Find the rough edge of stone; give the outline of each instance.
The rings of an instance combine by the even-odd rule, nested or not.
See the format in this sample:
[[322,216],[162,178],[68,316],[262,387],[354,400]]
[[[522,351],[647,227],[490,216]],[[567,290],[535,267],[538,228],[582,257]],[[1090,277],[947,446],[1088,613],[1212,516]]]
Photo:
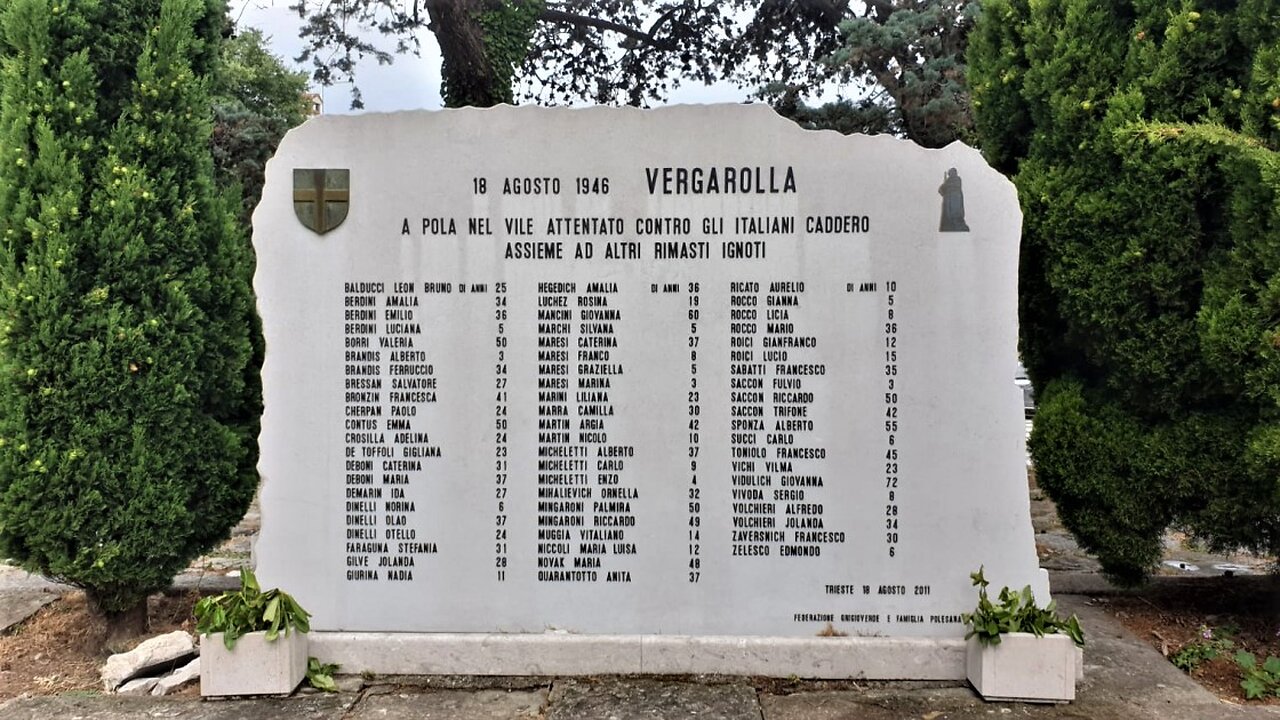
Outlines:
[[880,637],[800,638],[717,636],[691,636],[444,633],[311,632],[311,653],[325,663],[338,663],[345,673],[407,674],[542,675],[647,674],[722,674],[833,679],[900,680],[904,679],[964,681],[965,677],[965,642],[958,638],[890,638]]
[[994,174],[1001,176],[1020,219],[1022,215],[1015,184],[989,165],[978,148],[956,139],[942,148],[928,148],[908,139],[885,133],[868,134],[862,133],[845,134],[833,129],[815,129],[807,128],[778,114],[772,107],[765,103],[712,102],[708,103],[682,103],[651,107],[597,105],[576,107],[569,106],[513,105],[503,103],[488,107],[467,106],[455,108],[417,108],[367,112],[359,114],[321,114],[289,130],[279,144],[277,152],[268,162],[267,172],[270,174],[272,161],[284,154],[299,137],[314,132],[324,132],[323,128],[387,122],[393,122],[408,116],[432,117],[463,116],[473,122],[482,117],[515,113],[517,117],[527,117],[538,114],[564,118],[570,116],[635,114],[671,116],[724,113],[734,113],[764,123],[775,123],[780,132],[791,133],[796,137],[815,136],[835,139],[839,142],[863,142],[871,144],[893,144],[919,157],[942,152],[953,157],[965,154],[973,155]]

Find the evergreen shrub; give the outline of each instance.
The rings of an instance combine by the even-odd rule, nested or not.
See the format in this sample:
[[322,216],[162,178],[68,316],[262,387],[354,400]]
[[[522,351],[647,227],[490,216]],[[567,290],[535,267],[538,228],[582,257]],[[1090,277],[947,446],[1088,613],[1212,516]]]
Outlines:
[[969,76],[981,144],[990,161],[1014,178],[1024,210],[1024,228],[1020,275],[1020,351],[1041,402],[1030,443],[1038,481],[1057,504],[1065,525],[1115,579],[1130,583],[1142,581],[1160,559],[1163,531],[1177,527],[1216,550],[1245,549],[1280,553],[1280,155],[1280,2],[1261,0],[1195,2],[987,0],[969,42]]
[[0,556],[86,590],[101,609],[113,614],[136,607],[200,553],[209,550],[242,517],[256,489],[257,429],[261,406],[257,317],[249,282],[253,268],[252,250],[234,222],[235,199],[222,198],[211,183],[210,106],[205,87],[225,6],[210,0],[0,0],[0,382]]

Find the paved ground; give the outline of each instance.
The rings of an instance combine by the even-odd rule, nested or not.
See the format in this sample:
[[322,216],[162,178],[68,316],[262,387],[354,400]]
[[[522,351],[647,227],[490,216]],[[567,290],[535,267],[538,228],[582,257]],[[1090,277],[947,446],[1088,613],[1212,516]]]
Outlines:
[[[342,692],[336,695],[300,694],[291,698],[202,701],[196,698],[135,698],[93,694],[19,698],[0,706],[2,720],[152,720],[160,717],[193,720],[255,720],[266,717],[287,720],[494,720],[538,718],[548,720],[673,720],[678,718],[776,720],[963,720],[997,718],[1074,718],[1096,720],[1177,720],[1280,719],[1280,707],[1241,707],[1222,703],[1093,604],[1092,595],[1110,588],[1097,576],[1090,573],[1054,573],[1058,601],[1063,611],[1079,615],[1090,636],[1085,655],[1085,679],[1073,704],[1052,706],[983,702],[969,688],[954,684],[819,682],[710,677],[652,678],[618,677],[554,678],[408,677],[384,678],[341,677]],[[11,572],[0,575],[0,607],[20,594]]]
[[965,687],[934,684],[773,681],[735,678],[400,678],[390,681],[343,678],[344,691],[335,695],[300,694],[292,698],[203,701],[193,698],[163,699],[90,695],[20,698],[0,706],[3,720],[151,720],[155,718],[183,718],[189,720],[242,720],[276,718],[287,720],[494,720],[542,718],[546,720],[672,720],[685,718],[739,720],[966,720],[997,718],[1074,718],[1094,720],[1211,720],[1280,718],[1280,708],[1241,707],[1222,704],[1149,647],[1133,638],[1103,611],[1092,606],[1087,596],[1061,594],[1058,598],[1066,611],[1078,613],[1091,634],[1086,653],[1085,679],[1073,704],[1050,706],[983,702]]
[[[1280,707],[1244,707],[1225,704],[1175,668],[1145,642],[1133,637],[1090,598],[1114,591],[1097,573],[1097,566],[1062,529],[1051,506],[1032,487],[1032,511],[1042,563],[1051,570],[1051,584],[1063,612],[1078,614],[1088,633],[1084,683],[1077,688],[1077,701],[1064,706],[982,702],[968,687],[956,684],[824,682],[712,677],[646,678],[627,677],[543,678],[415,677],[378,678],[340,677],[341,692],[335,695],[299,694],[291,698],[202,701],[196,698],[137,698],[92,694],[19,698],[0,705],[0,720],[152,720],[160,717],[193,720],[519,720],[672,720],[686,718],[704,720],[969,720],[997,718],[1072,718],[1094,720],[1175,720],[1280,719]],[[199,561],[175,580],[178,586],[214,589],[236,585],[225,573],[249,561],[257,528],[257,512],[251,513],[217,554]],[[0,629],[59,595],[66,588],[0,564]],[[1198,566],[1194,572],[1170,567],[1167,576],[1222,575],[1214,566],[1240,559],[1210,556],[1183,546],[1173,539],[1168,557]],[[1245,559],[1240,575],[1258,572],[1266,563]],[[1195,580],[1167,578],[1160,582],[1191,582]]]

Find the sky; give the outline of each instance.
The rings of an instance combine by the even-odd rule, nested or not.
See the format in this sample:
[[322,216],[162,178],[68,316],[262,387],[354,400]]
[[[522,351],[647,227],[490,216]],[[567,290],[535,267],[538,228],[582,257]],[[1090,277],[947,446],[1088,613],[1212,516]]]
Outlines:
[[[432,33],[423,31],[421,58],[409,54],[396,56],[392,65],[382,67],[370,57],[358,65],[356,74],[365,105],[365,112],[384,112],[409,109],[437,109],[441,107],[439,52]],[[289,66],[309,72],[309,68],[292,61],[301,51],[303,43],[298,36],[299,21],[296,13],[288,9],[291,0],[231,0],[232,13],[241,27],[256,27],[270,38],[272,51]],[[737,103],[747,99],[749,91],[724,82],[711,86],[687,83],[671,93],[668,103]],[[325,114],[350,114],[350,85],[336,85],[312,88],[323,96]]]

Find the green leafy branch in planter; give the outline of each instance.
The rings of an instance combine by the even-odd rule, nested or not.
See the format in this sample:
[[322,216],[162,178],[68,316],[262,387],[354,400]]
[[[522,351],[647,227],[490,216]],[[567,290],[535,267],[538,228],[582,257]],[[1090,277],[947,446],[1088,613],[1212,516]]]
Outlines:
[[962,621],[971,628],[964,638],[967,639],[976,635],[981,643],[989,645],[1000,644],[1002,634],[1018,632],[1030,633],[1040,637],[1049,634],[1066,634],[1079,646],[1084,646],[1084,634],[1077,617],[1073,615],[1063,621],[1056,613],[1056,601],[1052,601],[1044,608],[1037,608],[1029,585],[1020,592],[1015,592],[1006,587],[1001,589],[998,597],[999,605],[990,600],[987,590],[989,583],[984,576],[984,567],[970,575],[973,585],[979,588],[979,599],[975,612],[962,614]]
[[1265,662],[1259,664],[1255,654],[1242,650],[1235,655],[1236,662],[1245,676],[1240,685],[1245,691],[1247,699],[1258,699],[1270,695],[1280,698],[1280,658],[1270,655]]
[[247,633],[266,631],[266,640],[275,641],[281,632],[309,632],[309,614],[288,594],[276,588],[262,592],[253,571],[246,567],[241,569],[241,589],[202,599],[196,605],[197,632],[204,635],[222,632],[226,649],[231,650],[240,637]]

